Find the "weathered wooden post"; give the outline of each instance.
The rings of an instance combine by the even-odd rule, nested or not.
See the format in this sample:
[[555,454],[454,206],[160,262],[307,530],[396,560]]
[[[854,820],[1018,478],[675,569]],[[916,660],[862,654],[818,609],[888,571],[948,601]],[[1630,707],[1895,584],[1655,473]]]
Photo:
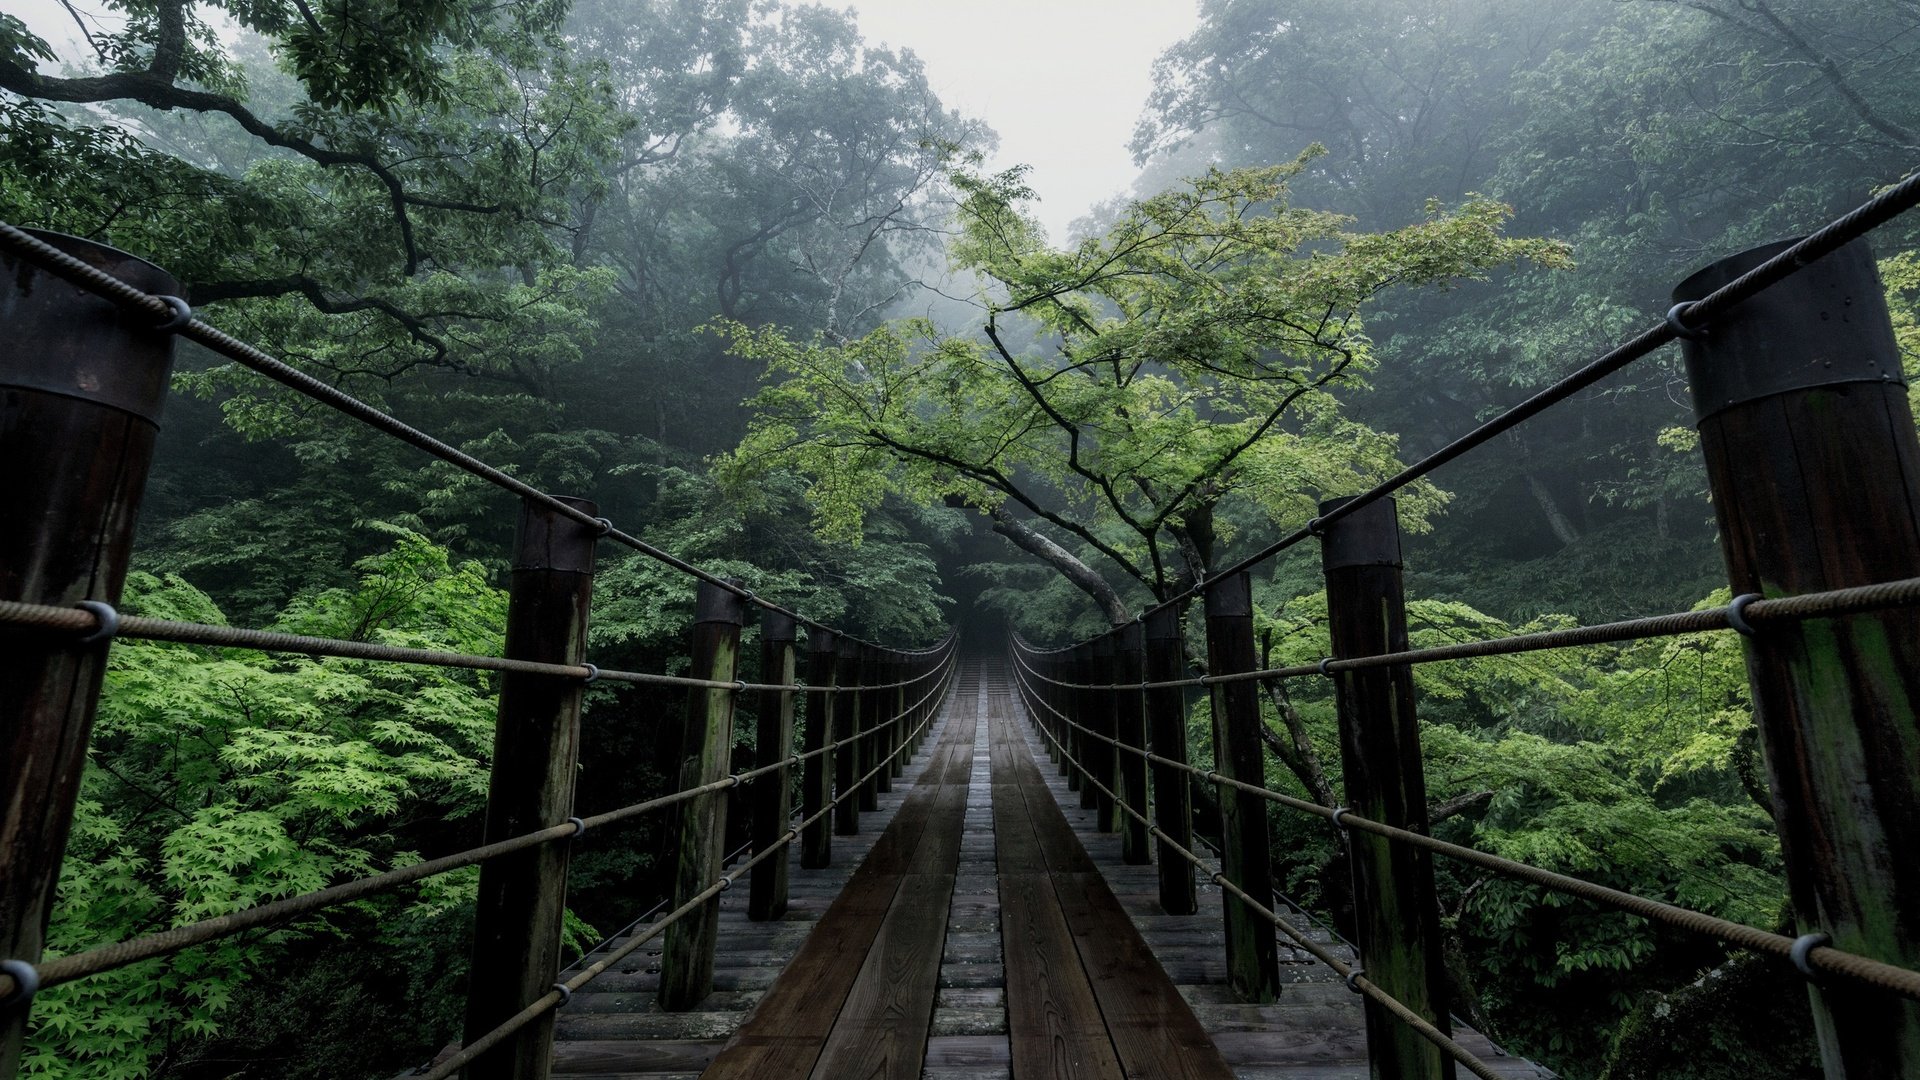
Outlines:
[[[464,1025],[466,1042],[478,1039],[548,992],[559,975],[570,843],[549,843],[481,864]],[[501,677],[484,834],[489,843],[559,824],[573,814],[584,680],[548,675],[508,672]],[[514,659],[573,665],[584,663],[598,530],[537,501],[522,502],[509,587],[505,655]],[[544,1080],[551,1067],[554,1014],[549,1011],[467,1066],[466,1080]],[[565,498],[566,503],[591,516],[598,512],[594,502]]]
[[[1920,564],[1920,451],[1880,280],[1866,243],[1858,240],[1710,320],[1682,317],[1698,334],[1683,345],[1722,546],[1734,594],[1779,597],[1909,578]],[[1832,946],[1907,968],[1920,967],[1920,860],[1909,847],[1920,825],[1920,611],[1900,608],[1852,616],[1760,625],[1745,641],[1749,679],[1764,745],[1792,901],[1801,932],[1829,935]],[[1831,1078],[1920,1076],[1920,1003],[1838,979],[1815,979],[1809,987],[1824,1066]],[[1701,298],[1788,246],[1784,241],[1731,256],[1691,276],[1674,291],[1678,302]]]
[[[1366,977],[1442,1031],[1449,1031],[1444,962],[1430,854],[1365,832],[1349,831],[1358,945]],[[1336,672],[1334,678],[1347,807],[1357,815],[1420,833],[1428,832],[1426,793],[1411,669],[1408,665]],[[1407,650],[1408,642],[1396,504],[1383,498],[1325,526],[1322,538],[1322,559],[1327,589],[1332,656],[1340,660]],[[1455,1064],[1439,1048],[1370,998],[1365,1003],[1372,1075],[1378,1080],[1453,1078]],[[1349,500],[1334,499],[1320,504],[1323,516]]]
[[870,756],[865,768],[879,770],[872,780],[873,790],[878,794],[891,792],[893,772],[891,763],[895,728],[892,705],[896,695],[894,688],[884,685],[895,681],[893,655],[890,650],[875,646],[870,654],[876,688],[873,694],[874,710],[870,725],[875,728],[869,744]]
[[[1115,630],[1115,656],[1111,671],[1112,681],[1126,688],[1115,692],[1116,739],[1129,750],[1119,752],[1116,768],[1117,790],[1128,805],[1145,814],[1148,805],[1147,762],[1140,752],[1147,748],[1143,693],[1138,687],[1144,677],[1144,645],[1142,623],[1135,621]],[[1117,823],[1121,831],[1123,863],[1144,866],[1151,861],[1148,825],[1132,815],[1122,812]]]
[[865,721],[863,714],[863,695],[859,688],[862,675],[860,658],[864,646],[850,637],[839,637],[837,644],[837,685],[839,689],[833,715],[835,741],[843,743],[835,753],[835,792],[834,831],[840,835],[857,835],[859,830],[860,797],[854,793],[856,779],[861,775],[858,732]]
[[[1085,681],[1099,688],[1082,691],[1088,712],[1082,722],[1101,736],[1113,739],[1115,730],[1115,694],[1105,687],[1111,684],[1114,665],[1114,636],[1110,633],[1104,633],[1091,640],[1088,670]],[[1089,737],[1087,747],[1090,772],[1100,782],[1095,788],[1096,829],[1103,833],[1115,831],[1119,814],[1115,800],[1109,792],[1117,791],[1116,768],[1118,753],[1112,744],[1098,737]]]
[[[1192,847],[1192,801],[1189,774],[1176,766],[1155,761],[1151,769],[1156,827],[1170,840],[1191,851]],[[1171,682],[1181,678],[1185,663],[1180,613],[1175,605],[1155,609],[1147,615],[1144,628],[1145,678],[1147,682]],[[1185,700],[1179,687],[1156,687],[1145,692],[1146,716],[1154,755],[1182,764],[1188,763]],[[1193,866],[1162,841],[1157,852],[1159,903],[1169,915],[1191,915],[1198,909]]]
[[[1265,801],[1255,794],[1222,785],[1218,790],[1222,821],[1222,873],[1254,899],[1269,903],[1273,894],[1269,827]],[[1257,786],[1265,786],[1258,683],[1248,680],[1212,684],[1211,702],[1216,771],[1227,778]],[[1241,1002],[1270,1002],[1279,995],[1275,928],[1230,893],[1223,893],[1229,986]],[[1256,670],[1249,574],[1241,573],[1213,579],[1203,589],[1210,674],[1218,677]]]
[[[1086,780],[1091,768],[1090,740],[1083,729],[1091,726],[1092,711],[1088,699],[1088,691],[1075,687],[1063,688],[1065,712],[1072,722],[1068,727],[1068,744],[1075,767],[1068,775],[1070,790],[1079,792],[1079,804],[1082,809],[1096,809],[1098,804],[1098,794]],[[1083,685],[1088,683],[1092,664],[1090,643],[1082,642],[1068,650],[1063,668],[1065,681]]]
[[[719,899],[716,895],[667,927],[657,1002],[667,1011],[691,1010],[712,991]],[[729,776],[736,690],[730,687],[695,687],[690,692],[681,745],[680,791],[716,782]],[[725,850],[727,790],[695,796],[680,805],[673,906],[680,907],[720,879]],[[740,630],[744,621],[744,600],[734,591],[703,581],[698,588],[691,652],[693,676],[727,684],[736,681]]]
[[[909,709],[914,700],[909,695],[916,687],[903,685],[895,689],[893,697],[894,703],[890,711],[895,718],[891,724],[892,738],[892,775],[899,778],[902,774],[909,756],[908,734],[911,729],[912,719]],[[895,681],[903,681],[911,678],[914,668],[910,658],[902,654],[896,654],[892,667]]]
[[883,735],[881,702],[883,692],[875,686],[885,681],[884,670],[877,647],[863,644],[860,648],[861,684],[861,698],[857,766],[860,778],[858,801],[862,812],[876,811],[878,806],[877,797],[885,770],[875,774],[875,767],[881,760],[878,741]]
[[[792,780],[788,766],[754,780],[752,846],[756,853],[767,850],[788,832],[791,811]],[[756,728],[756,746],[763,765],[793,756],[794,691],[762,690],[760,696]],[[761,682],[769,684],[793,684],[797,670],[796,647],[797,625],[791,616],[777,611],[764,611],[761,618]],[[781,852],[755,865],[750,872],[749,920],[760,921],[778,919],[788,907],[788,866],[792,852]]]
[[[152,457],[173,358],[173,336],[148,317],[127,311],[12,256],[0,256],[0,326],[8,342],[0,353],[0,500],[6,509],[0,532],[0,600],[60,606],[119,603],[138,509]],[[0,960],[38,963],[75,805],[112,630],[79,637],[16,629],[0,630],[0,809]],[[78,238],[35,232],[35,236],[148,292],[174,296],[181,289],[170,275],[131,255]],[[13,1077],[18,1068],[29,1001],[0,1010],[0,1077]],[[0,1000],[15,995],[12,978],[0,975]]]
[[812,755],[805,760],[802,772],[802,814],[810,822],[802,831],[802,866],[811,869],[831,866],[832,825],[827,816],[814,819],[832,800],[835,752],[823,750],[833,741],[837,694],[832,691],[836,679],[837,635],[830,630],[816,626],[808,628],[808,681],[810,688],[807,699],[805,751]]

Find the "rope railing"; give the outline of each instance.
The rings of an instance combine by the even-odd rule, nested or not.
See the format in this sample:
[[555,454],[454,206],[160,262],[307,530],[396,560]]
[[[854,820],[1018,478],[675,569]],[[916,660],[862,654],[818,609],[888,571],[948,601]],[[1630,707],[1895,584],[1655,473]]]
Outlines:
[[[1075,690],[1122,691],[1181,688],[1335,674],[1340,672],[1461,660],[1728,630],[1745,633],[1768,626],[1920,604],[1920,576],[1879,584],[1775,598],[1743,597],[1724,605],[1684,612],[1350,658],[1327,658],[1297,665],[1169,680],[1120,683],[1085,683],[1053,678],[1030,668],[1034,677],[1054,686]],[[1031,655],[1050,655],[1060,650],[1042,650],[1020,643]]]
[[[1147,828],[1149,835],[1207,875],[1211,882],[1236,896],[1244,905],[1270,923],[1297,946],[1334,971],[1350,989],[1380,1004],[1465,1068],[1484,1080],[1501,1080],[1498,1073],[1468,1049],[1364,976],[1363,971],[1341,961],[1337,956],[1264,903],[1257,900],[1206,861],[1159,828],[1146,814],[1103,783],[1042,724],[1032,725],[1072,767],[1079,771],[1083,781],[1090,784],[1112,800],[1115,806]],[[1017,667],[1016,676],[1020,679],[1023,701],[1042,703],[1022,673]]]
[[[0,601],[0,625],[88,636],[102,634],[145,641],[255,650],[440,667],[543,675],[615,683],[729,690],[739,692],[776,691],[840,693],[914,686],[935,674],[932,670],[904,680],[845,686],[813,686],[803,682],[765,683],[740,680],[726,681],[602,668],[589,664],[573,665],[397,646],[335,638],[300,635],[120,614],[107,617],[94,610]],[[944,641],[932,648],[903,655],[926,655],[946,646]]]
[[[911,715],[947,687],[957,666],[957,649],[932,671],[944,680],[906,709],[825,745],[708,783],[418,863],[159,932],[74,953],[35,965],[39,988],[44,989],[160,957],[390,891],[405,885],[558,840],[578,838],[589,831],[751,782],[756,778],[850,746]],[[0,999],[14,990],[13,976],[0,971]],[[832,803],[837,805],[875,773],[870,771]]]
[[1605,886],[1369,819],[1340,808],[1330,808],[1129,745],[1077,722],[1036,693],[1026,677],[1032,670],[1016,648],[1012,653],[1024,695],[1081,734],[1143,759],[1193,775],[1216,785],[1252,794],[1284,807],[1326,819],[1337,827],[1358,829],[1516,879],[1629,913],[1667,926],[1716,939],[1733,946],[1777,957],[1920,1002],[1920,973],[1825,945],[1807,946],[1797,939]]
[[[884,760],[857,779],[848,789],[788,830],[772,844],[726,874],[613,951],[531,1003],[498,1026],[421,1075],[423,1080],[445,1080],[540,1016],[570,1001],[573,994],[643,945],[655,939],[671,925],[725,891],[759,863],[797,841],[806,827],[826,817],[842,802],[859,794],[859,786],[892,766]],[[937,718],[932,712],[913,729],[914,736],[926,730]]]
[[[1920,204],[1920,172],[1914,172],[1844,215],[1832,221],[1701,299],[1676,306],[1662,321],[1386,479],[1263,548],[1208,576],[1210,581],[1243,572],[1324,531],[1326,527],[1407,486],[1674,341],[1717,316]],[[1207,586],[1203,579],[1154,604],[1144,615],[1188,601]]]
[[802,625],[835,633],[872,647],[886,648],[855,637],[762,597],[745,586],[658,547],[616,527],[610,520],[591,514],[413,426],[367,402],[298,369],[192,315],[178,299],[154,295],[53,246],[8,223],[0,222],[0,248],[125,310],[149,315],[154,326],[166,326],[173,332],[286,387],[465,472],[486,483],[592,529],[605,538],[710,585],[720,588],[763,610],[787,616]]

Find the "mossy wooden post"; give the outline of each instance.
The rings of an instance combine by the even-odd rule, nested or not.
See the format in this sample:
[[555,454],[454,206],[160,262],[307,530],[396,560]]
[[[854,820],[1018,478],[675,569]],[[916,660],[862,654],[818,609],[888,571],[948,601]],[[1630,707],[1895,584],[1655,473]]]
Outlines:
[[[1267,803],[1257,795],[1222,785],[1218,789],[1222,821],[1222,873],[1249,895],[1264,904],[1272,903],[1273,885]],[[1211,698],[1215,769],[1222,775],[1249,785],[1264,786],[1264,751],[1259,732],[1261,723],[1258,682],[1248,680],[1212,684]],[[1275,1001],[1279,993],[1276,938],[1272,923],[1250,910],[1237,896],[1223,892],[1228,983],[1237,1000],[1250,1003]],[[1209,581],[1203,593],[1210,674],[1225,675],[1256,670],[1249,574],[1239,573]]]
[[[1113,682],[1114,639],[1110,632],[1094,638],[1090,643],[1086,682],[1100,688],[1082,691],[1088,714],[1082,722],[1099,735],[1111,740],[1115,731],[1115,694],[1105,687]],[[1087,749],[1090,772],[1100,782],[1094,786],[1094,804],[1097,831],[1104,833],[1115,832],[1119,811],[1111,792],[1117,791],[1116,768],[1118,754],[1112,744],[1099,737],[1089,737]]]
[[[173,335],[155,330],[152,318],[129,312],[10,256],[0,256],[0,329],[8,341],[0,350],[0,499],[0,600],[59,606],[88,601],[118,605],[173,359]],[[0,863],[0,959],[38,963],[78,792],[111,639],[0,629]],[[167,273],[133,256],[86,240],[35,231],[39,239],[152,293],[175,295],[181,288]],[[18,1069],[28,1006],[0,1009],[0,1077],[13,1077]],[[13,995],[12,978],[0,974],[0,999]]]
[[807,697],[804,749],[808,754],[802,769],[802,814],[810,823],[803,829],[801,843],[802,866],[811,870],[831,866],[832,824],[829,815],[813,820],[832,800],[835,752],[823,750],[834,740],[834,719],[838,695],[832,691],[837,675],[837,634],[822,627],[809,627],[807,652],[807,681],[810,688]]
[[[1140,752],[1147,748],[1143,693],[1137,686],[1144,680],[1144,646],[1142,624],[1136,620],[1115,631],[1115,657],[1112,670],[1113,681],[1124,688],[1115,693],[1116,739],[1130,750],[1119,752],[1117,766],[1118,790],[1127,804],[1143,815],[1148,810],[1147,762]],[[1151,861],[1148,824],[1130,814],[1123,814],[1119,823],[1122,835],[1122,857],[1125,864],[1144,865]]]
[[[691,1010],[712,991],[719,901],[717,894],[669,926],[666,930],[658,995],[659,1006],[668,1011]],[[680,907],[721,878],[725,843],[728,790],[699,795],[679,805],[673,907]],[[729,776],[736,689],[696,687],[690,691],[681,744],[683,756],[677,789],[684,790],[719,781]],[[737,680],[739,640],[744,617],[744,601],[736,592],[704,581],[698,588],[691,652],[693,677],[728,683]]]
[[835,760],[835,793],[834,830],[836,834],[850,836],[859,834],[859,798],[855,791],[855,781],[859,775],[859,740],[857,735],[864,721],[862,712],[863,696],[859,689],[862,675],[860,658],[863,646],[853,638],[841,637],[837,643],[837,685],[840,689],[836,695],[833,722],[834,740],[841,744],[832,756]]
[[[792,799],[791,769],[784,766],[755,780],[752,791],[754,809],[752,835],[754,852],[766,851],[788,832]],[[756,720],[756,749],[763,765],[793,756],[794,691],[788,690],[762,690]],[[797,670],[796,645],[797,627],[791,615],[767,610],[761,615],[761,683],[778,685],[793,684]],[[792,852],[785,850],[756,864],[750,872],[749,920],[760,921],[778,919],[788,907],[788,867]]]
[[[478,1039],[548,992],[559,976],[570,842],[546,844],[482,863],[480,871],[464,1027],[466,1042]],[[510,672],[501,677],[483,841],[493,842],[559,824],[573,814],[584,679]],[[532,500],[522,503],[509,586],[505,656],[559,665],[584,662],[598,529]],[[466,1067],[466,1080],[544,1080],[551,1068],[554,1015],[549,1010]],[[565,498],[567,504],[592,517],[599,511],[591,501]]]
[[[1349,831],[1357,941],[1366,977],[1444,1032],[1449,1030],[1444,963],[1431,856],[1423,850],[1360,831]],[[1400,665],[1335,673],[1334,684],[1347,807],[1360,816],[1419,833],[1428,832],[1427,801],[1411,668]],[[1322,559],[1327,591],[1332,656],[1345,659],[1407,650],[1408,642],[1396,504],[1383,498],[1327,525],[1322,538]],[[1377,1080],[1450,1080],[1455,1074],[1453,1059],[1370,998],[1365,1001],[1371,1074]],[[1349,500],[1337,498],[1320,504],[1323,516]]]
[[[1920,451],[1880,280],[1866,243],[1857,240],[1730,310],[1704,321],[1682,316],[1700,335],[1685,343],[1685,357],[1732,593],[1780,597],[1911,577],[1920,565]],[[1762,622],[1745,642],[1750,684],[1763,740],[1791,897],[1800,933],[1830,934],[1832,946],[1906,968],[1920,968],[1920,787],[1920,611],[1904,608],[1796,623]],[[1824,1067],[1829,1078],[1920,1077],[1920,1003],[1836,978],[1809,983]],[[1674,291],[1676,301],[1697,300],[1778,252],[1785,243],[1745,251],[1698,272]]]
[[[1173,843],[1192,850],[1192,801],[1189,773],[1173,765],[1154,762],[1151,769],[1155,824]],[[1186,704],[1180,687],[1157,687],[1144,692],[1146,719],[1154,755],[1182,764],[1187,764]],[[1180,612],[1172,606],[1152,610],[1144,624],[1145,682],[1168,682],[1180,679],[1185,663]],[[1168,915],[1192,915],[1198,910],[1193,865],[1162,841],[1157,853],[1159,904]]]

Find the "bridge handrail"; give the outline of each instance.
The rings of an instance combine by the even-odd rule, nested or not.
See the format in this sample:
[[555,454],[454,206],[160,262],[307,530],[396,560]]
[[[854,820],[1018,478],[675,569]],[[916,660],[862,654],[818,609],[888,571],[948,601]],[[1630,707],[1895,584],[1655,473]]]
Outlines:
[[[1223,787],[1243,791],[1294,810],[1323,818],[1340,828],[1355,828],[1490,870],[1503,875],[1581,898],[1679,929],[1714,938],[1734,946],[1787,959],[1920,1002],[1920,973],[1825,945],[1797,949],[1796,939],[1581,879],[1369,819],[1340,808],[1330,808],[1129,745],[1075,721],[1034,692],[1027,675],[1037,675],[1020,654],[1018,642],[1011,654],[1026,701],[1039,706],[1082,734],[1155,764],[1170,767]],[[1077,759],[1071,759],[1084,776],[1142,821],[1147,820],[1103,786]]]
[[[673,806],[701,795],[720,792],[856,743],[911,715],[948,687],[959,653],[954,648],[933,671],[942,681],[910,706],[840,740],[708,783],[432,859],[158,932],[73,953],[34,965],[40,990],[167,955],[392,890],[411,883],[541,845],[580,837],[593,829]],[[14,991],[13,976],[0,971],[0,999]],[[829,804],[835,807],[875,773],[870,771]],[[922,730],[935,714],[930,710],[916,731]],[[795,830],[819,818],[817,814],[802,822]],[[716,684],[722,689],[733,689],[734,684]]]

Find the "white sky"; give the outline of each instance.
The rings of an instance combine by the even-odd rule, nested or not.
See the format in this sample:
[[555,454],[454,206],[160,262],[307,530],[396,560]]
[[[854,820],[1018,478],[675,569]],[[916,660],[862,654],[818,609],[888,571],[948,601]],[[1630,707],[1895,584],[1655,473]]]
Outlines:
[[1054,243],[1065,242],[1067,224],[1102,200],[1127,190],[1136,171],[1126,146],[1151,88],[1151,64],[1159,53],[1191,32],[1197,23],[1197,0],[822,0],[829,6],[855,10],[866,38],[913,50],[925,63],[930,82],[945,104],[984,120],[1000,134],[1000,151],[990,164],[997,169],[1021,162],[1034,167],[1028,181],[1040,196],[1037,212]]
[[[1067,225],[1100,201],[1127,190],[1135,172],[1126,145],[1150,90],[1150,65],[1159,52],[1191,32],[1197,21],[1197,0],[820,0],[829,6],[855,10],[867,39],[913,50],[924,62],[931,83],[945,104],[986,121],[1000,134],[1001,146],[990,167],[1031,164],[1029,183],[1040,196],[1037,212],[1055,243],[1065,242]],[[0,10],[18,17],[70,59],[85,55],[71,18],[55,0],[0,0]],[[82,11],[98,11],[102,5],[82,2]]]

